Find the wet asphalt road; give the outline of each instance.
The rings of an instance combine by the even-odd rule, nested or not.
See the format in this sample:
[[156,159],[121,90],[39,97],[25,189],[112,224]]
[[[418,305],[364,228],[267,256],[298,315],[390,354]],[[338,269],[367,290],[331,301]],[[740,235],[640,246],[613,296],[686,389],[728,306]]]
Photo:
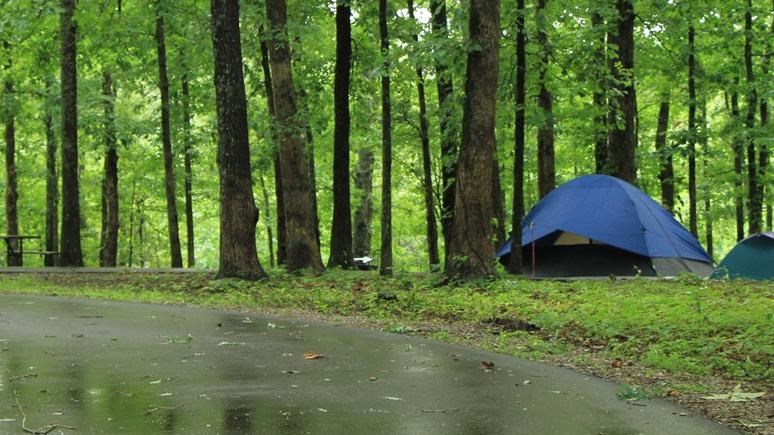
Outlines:
[[[201,309],[52,297],[0,295],[0,434],[21,433],[22,418],[16,399],[27,415],[26,427],[34,429],[50,424],[75,426],[75,430],[57,429],[51,433],[88,434],[143,434],[166,433],[193,434],[578,434],[721,434],[734,432],[662,400],[646,400],[638,406],[616,399],[619,386],[564,369],[407,336]],[[483,370],[481,361],[494,361],[494,370]],[[324,354],[323,358],[305,359],[304,352]]]

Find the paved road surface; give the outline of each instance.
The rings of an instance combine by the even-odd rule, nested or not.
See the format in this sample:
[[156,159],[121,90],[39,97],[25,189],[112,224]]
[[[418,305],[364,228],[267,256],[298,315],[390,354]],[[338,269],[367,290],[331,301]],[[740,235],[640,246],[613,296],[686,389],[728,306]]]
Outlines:
[[[14,392],[27,416],[26,426],[33,429],[49,424],[77,426],[77,430],[58,429],[51,433],[147,434],[162,433],[197,434],[532,434],[721,434],[734,432],[662,400],[648,400],[637,406],[615,399],[619,386],[564,369],[406,336],[209,310],[52,297],[1,295],[0,300],[0,433],[21,433],[22,416],[15,403]],[[304,359],[304,352],[323,353],[325,358]],[[494,370],[483,370],[481,360],[494,362]]]

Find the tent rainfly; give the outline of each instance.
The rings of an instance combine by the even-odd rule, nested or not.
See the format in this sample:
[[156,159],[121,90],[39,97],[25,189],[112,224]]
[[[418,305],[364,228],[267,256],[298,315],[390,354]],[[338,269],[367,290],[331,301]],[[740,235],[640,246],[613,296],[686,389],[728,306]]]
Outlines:
[[[712,273],[713,261],[694,236],[690,233],[666,210],[634,186],[622,180],[607,175],[585,175],[561,185],[538,202],[522,222],[522,255],[525,271],[532,271],[534,253],[535,276],[545,277],[596,276],[675,276],[685,272],[705,277]],[[509,241],[498,250],[497,255],[504,264],[512,248]]]
[[720,263],[711,276],[713,278],[747,279],[756,280],[774,280],[774,232],[766,232],[752,235],[736,244]]

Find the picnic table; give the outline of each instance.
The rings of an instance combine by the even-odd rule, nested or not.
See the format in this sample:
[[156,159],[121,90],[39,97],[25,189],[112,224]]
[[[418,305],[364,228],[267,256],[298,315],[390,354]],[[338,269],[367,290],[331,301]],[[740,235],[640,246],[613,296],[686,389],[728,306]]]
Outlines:
[[0,235],[0,239],[4,240],[6,244],[6,257],[8,266],[14,265],[19,266],[23,266],[23,255],[27,254],[50,255],[56,255],[59,253],[44,251],[24,251],[24,240],[29,239],[40,239],[40,236],[34,235]]

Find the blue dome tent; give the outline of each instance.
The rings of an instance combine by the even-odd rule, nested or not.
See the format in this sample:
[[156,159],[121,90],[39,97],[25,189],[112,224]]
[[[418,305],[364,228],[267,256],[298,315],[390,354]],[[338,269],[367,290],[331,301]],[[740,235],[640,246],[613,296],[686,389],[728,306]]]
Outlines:
[[[612,274],[620,276],[675,276],[681,273],[691,273],[701,276],[709,276],[713,269],[713,261],[696,239],[666,210],[636,187],[622,180],[607,175],[585,175],[561,185],[538,202],[522,222],[522,248],[525,270],[531,272],[533,244],[535,253],[535,275],[547,277],[588,276],[606,276]],[[511,251],[510,241],[498,250],[497,255],[504,263]]]

